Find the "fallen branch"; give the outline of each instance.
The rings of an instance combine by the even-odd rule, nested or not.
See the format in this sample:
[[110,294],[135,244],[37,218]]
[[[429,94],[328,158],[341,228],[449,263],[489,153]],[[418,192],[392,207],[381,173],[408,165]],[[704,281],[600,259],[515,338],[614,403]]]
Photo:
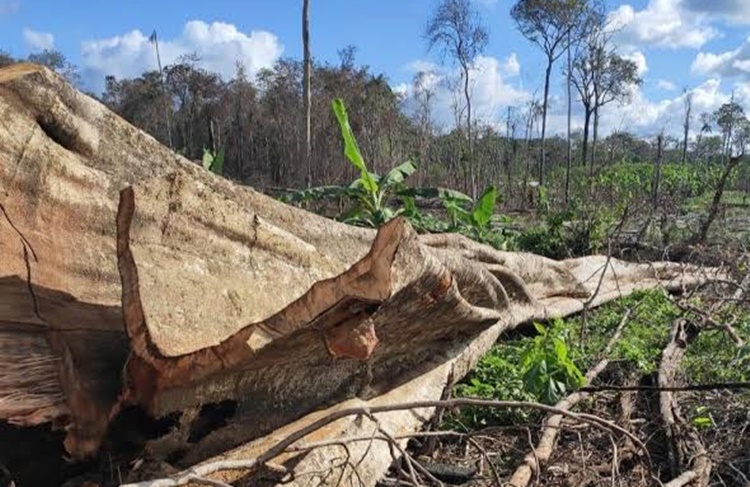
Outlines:
[[[719,323],[712,317],[710,312],[707,312],[687,303],[681,303],[675,300],[675,304],[684,312],[689,312],[699,316],[704,323],[712,328],[723,330],[734,342],[737,347],[740,347],[744,345],[744,340],[739,335],[733,327],[733,323]],[[738,288],[740,291],[742,288]]]
[[502,485],[502,481],[496,466],[492,461],[488,453],[477,440],[471,437],[468,437],[467,441],[475,447],[486,461],[495,481],[498,486]]
[[[522,463],[515,471],[509,483],[512,487],[526,487],[530,481],[533,473],[539,471],[541,465],[549,460],[564,416],[558,413],[547,419],[541,438],[534,451],[527,454]],[[604,358],[585,375],[585,382],[590,383],[610,364],[608,356],[614,344],[618,340],[632,313],[632,309],[628,309],[606,347],[603,353]],[[556,404],[556,408],[567,411],[588,395],[586,392],[577,391]]]
[[[659,395],[659,407],[668,443],[667,445],[670,471],[674,479],[666,485],[670,487],[678,487],[694,481],[697,486],[703,487],[709,484],[712,463],[705,448],[696,431],[684,421],[681,415],[679,405],[672,391],[662,391]],[[670,336],[670,341],[664,349],[658,373],[658,384],[660,388],[666,388],[672,386],[681,361],[688,346],[689,337],[686,328],[688,324],[682,317],[674,321]],[[688,463],[685,458],[690,458],[692,462],[691,468],[680,473],[684,465]]]
[[627,430],[612,422],[591,414],[573,412],[555,407],[537,403],[521,401],[500,401],[480,399],[461,398],[443,401],[417,401],[409,403],[384,405],[369,408],[361,407],[341,410],[330,414],[289,435],[255,458],[240,460],[226,460],[202,464],[181,472],[170,477],[122,485],[121,487],[175,487],[189,484],[199,477],[204,478],[217,472],[231,470],[251,470],[256,469],[285,452],[290,446],[310,434],[336,421],[351,416],[371,416],[375,414],[398,411],[444,407],[450,409],[468,406],[495,408],[522,408],[533,409],[552,414],[557,414],[581,422],[589,424],[596,428],[609,433],[615,432],[630,438],[633,442],[650,461],[647,450],[641,441]]

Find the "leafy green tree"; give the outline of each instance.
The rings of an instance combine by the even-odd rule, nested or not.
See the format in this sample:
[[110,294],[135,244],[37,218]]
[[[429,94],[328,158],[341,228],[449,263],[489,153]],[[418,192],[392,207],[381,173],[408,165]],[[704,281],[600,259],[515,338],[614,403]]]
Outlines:
[[[727,162],[716,186],[715,192],[707,215],[703,220],[698,231],[693,238],[693,243],[702,243],[707,240],[709,231],[720,210],[722,198],[731,175],[743,160],[747,146],[750,142],[750,120],[745,116],[744,109],[734,101],[734,95],[730,101],[722,105],[714,112],[713,117],[722,132],[724,139],[724,152],[727,158]],[[737,153],[733,156],[733,151]]]
[[731,155],[732,149],[736,148],[740,149],[745,141],[741,138],[737,138],[737,129],[740,124],[747,120],[743,108],[733,100],[720,106],[713,114],[713,120],[720,129],[723,136],[724,152],[728,158]]
[[45,66],[61,75],[70,83],[78,87],[81,82],[80,74],[77,66],[69,62],[65,56],[60,51],[53,49],[46,49],[40,52],[30,54],[27,59],[29,62]]
[[626,59],[609,50],[604,40],[599,35],[593,35],[582,52],[573,63],[572,81],[580,97],[584,110],[584,120],[581,164],[585,166],[589,161],[592,172],[594,165],[594,157],[588,160],[589,137],[593,115],[595,138],[598,130],[598,112],[600,108],[616,100],[626,100],[630,94],[630,87],[643,83],[638,74],[637,65],[631,60]]
[[540,185],[544,184],[544,176],[546,156],[545,150],[546,128],[551,75],[553,65],[566,50],[572,40],[571,33],[583,24],[589,12],[587,0],[520,0],[511,8],[511,15],[523,36],[541,48],[546,58],[547,64],[545,74],[544,93],[542,101],[542,124],[539,169],[539,181]]

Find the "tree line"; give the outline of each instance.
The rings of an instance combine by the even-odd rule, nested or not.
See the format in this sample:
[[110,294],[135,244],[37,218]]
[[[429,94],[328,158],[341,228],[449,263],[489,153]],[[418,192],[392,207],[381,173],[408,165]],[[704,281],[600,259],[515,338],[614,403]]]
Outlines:
[[[489,38],[487,27],[470,0],[442,0],[424,26],[425,44],[447,64],[458,65],[457,78],[449,81],[456,91],[453,128],[439,131],[434,117],[435,87],[425,82],[434,73],[420,72],[413,78],[409,101],[391,88],[386,77],[356,63],[356,47],[350,46],[340,50],[338,63],[319,63],[310,55],[309,0],[303,0],[302,21],[305,59],[283,58],[251,79],[240,62],[230,80],[204,68],[197,54],[184,55],[172,64],[129,78],[106,77],[104,93],[91,94],[121,116],[191,160],[200,160],[205,150],[224,155],[223,175],[264,190],[344,183],[357,176],[345,161],[330,103],[336,97],[346,101],[350,121],[363,155],[376,173],[383,173],[400,161],[411,160],[418,164],[414,184],[453,187],[475,196],[489,182],[499,187],[506,203],[516,206],[525,204],[530,187],[548,186],[561,199],[568,201],[572,178],[592,177],[601,166],[622,162],[646,162],[654,160],[658,144],[622,130],[599,137],[600,108],[614,102],[626,103],[640,80],[636,64],[618,53],[604,4],[598,0],[517,0],[510,13],[522,35],[541,50],[546,60],[542,98],[530,100],[524,107],[509,108],[502,131],[473,117],[471,85],[475,58],[484,52]],[[684,133],[681,140],[662,134],[662,149],[666,162],[725,161],[750,139],[750,125],[741,106],[733,100],[709,114],[700,114],[698,136],[689,138],[694,120],[691,95],[686,92]],[[569,119],[567,134],[548,136],[547,123],[551,80],[561,58],[565,61],[558,73],[566,80]],[[30,55],[27,60],[49,66],[80,86],[78,70],[59,51],[48,50]],[[584,114],[583,130],[572,132],[570,119],[573,103],[580,103]],[[0,65],[18,61],[0,50]]]

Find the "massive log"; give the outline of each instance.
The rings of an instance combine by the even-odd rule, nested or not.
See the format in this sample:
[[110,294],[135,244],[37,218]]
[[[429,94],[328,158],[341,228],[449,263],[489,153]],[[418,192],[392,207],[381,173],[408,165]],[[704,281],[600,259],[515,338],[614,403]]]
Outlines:
[[[649,286],[684,289],[711,279],[710,270],[668,264],[636,265],[596,256],[559,262],[528,254],[500,252],[456,235],[418,235],[405,220],[395,219],[376,231],[347,226],[285,205],[255,191],[213,175],[172,152],[44,68],[22,64],[0,70],[0,338],[0,419],[23,427],[49,423],[66,432],[65,448],[78,458],[95,453],[128,411],[138,408],[169,422],[168,433],[144,444],[148,454],[184,467],[220,455],[239,457],[261,451],[283,434],[329,411],[353,405],[371,405],[439,397],[450,373],[462,377],[503,331],[530,320],[563,316]],[[381,426],[394,434],[417,430],[431,411],[407,412],[380,414]],[[371,486],[390,462],[386,445],[373,445],[372,454],[359,466]],[[340,420],[317,433],[330,437],[369,429],[365,421]],[[325,465],[332,455],[322,449],[298,461],[301,468]]]

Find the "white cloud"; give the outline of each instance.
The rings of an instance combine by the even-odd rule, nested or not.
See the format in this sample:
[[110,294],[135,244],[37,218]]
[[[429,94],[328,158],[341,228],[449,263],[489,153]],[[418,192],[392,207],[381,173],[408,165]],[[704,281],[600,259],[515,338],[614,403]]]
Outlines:
[[735,84],[734,91],[735,101],[742,106],[746,108],[746,112],[749,111],[748,108],[750,108],[750,82],[739,82]]
[[430,72],[436,72],[440,70],[440,67],[436,64],[429,61],[423,60],[417,60],[411,62],[407,64],[404,68],[408,71],[415,74],[415,75],[421,72],[429,73]]
[[517,53],[511,53],[511,55],[502,62],[501,69],[502,73],[507,76],[517,76],[520,72],[520,64],[517,57]]
[[475,0],[477,3],[487,8],[493,8],[498,2],[498,0]]
[[708,24],[708,14],[700,12],[686,10],[681,4],[681,0],[650,0],[645,8],[637,11],[629,4],[622,5],[610,13],[609,19],[617,32],[617,39],[620,44],[635,46],[655,46],[673,48],[699,48],[718,34],[716,30]]
[[[686,94],[682,93],[672,98],[667,98],[660,100],[649,100],[640,89],[635,89],[631,101],[620,106],[614,104],[605,107],[602,112],[602,130],[605,134],[617,129],[624,128],[629,131],[644,136],[653,136],[664,130],[666,134],[679,135],[684,120],[684,103]],[[705,112],[712,112],[729,100],[730,95],[721,90],[721,81],[716,78],[711,78],[691,90],[692,96],[692,112],[697,119],[698,114]],[[697,120],[692,123],[696,131]]]
[[488,120],[496,119],[500,112],[508,106],[523,103],[528,97],[528,93],[513,87],[507,83],[503,76],[503,64],[496,58],[489,56],[479,56],[475,59],[472,75],[472,87],[473,102],[476,109],[477,118],[484,118]]
[[622,54],[622,57],[631,61],[634,62],[637,68],[637,73],[640,78],[648,71],[648,66],[646,58],[644,54],[640,51],[637,50],[626,54]]
[[[173,63],[182,55],[196,53],[201,57],[201,65],[207,69],[219,73],[227,80],[234,74],[237,60],[243,62],[249,75],[254,75],[262,69],[273,65],[283,51],[283,47],[275,35],[266,31],[253,31],[248,34],[242,32],[234,25],[222,22],[207,23],[199,20],[194,20],[186,23],[180,36],[173,39],[159,39],[159,48],[163,66]],[[139,76],[143,71],[156,69],[157,65],[154,47],[149,41],[149,37],[137,29],[125,34],[104,39],[86,41],[82,43],[82,63],[87,83],[101,89],[105,75],[113,75],[117,78]]]
[[[529,97],[528,93],[514,87],[506,81],[506,76],[511,76],[513,72],[520,71],[520,65],[512,67],[519,62],[513,53],[503,61],[491,56],[478,56],[474,61],[470,77],[473,114],[474,120],[495,124],[502,128],[503,113],[507,107],[524,103]],[[423,61],[415,61],[409,65],[415,74],[421,71],[428,74],[418,77],[409,85],[399,85],[392,89],[406,96],[405,108],[408,112],[413,106],[412,102],[416,94],[426,89],[432,92],[434,122],[445,128],[454,126],[455,122],[453,106],[456,101],[463,103],[463,95],[460,88],[453,83],[459,75],[458,69],[448,70]]]
[[747,0],[684,0],[684,4],[685,8],[693,12],[704,13],[714,17],[719,17],[727,20],[732,23],[739,24],[750,24],[750,6]]
[[663,79],[659,79],[657,82],[657,87],[660,89],[667,91],[672,91],[676,90],[676,84],[668,80]]
[[42,32],[38,32],[28,28],[24,28],[22,35],[25,43],[32,51],[42,51],[46,49],[54,49],[54,36],[50,33]]
[[718,75],[726,77],[737,77],[743,79],[750,80],[750,37],[748,37],[743,44],[733,50],[720,53],[710,53],[702,52],[698,53],[692,64],[691,69],[693,73],[701,74]]
[[[615,130],[623,130],[645,137],[652,137],[662,132],[677,136],[681,135],[684,113],[685,92],[677,92],[678,84],[661,78],[656,84],[663,90],[673,92],[662,98],[649,98],[644,92],[644,87],[631,87],[631,99],[621,103],[614,102],[603,107],[600,116],[600,133],[603,138]],[[514,87],[503,75],[503,61],[489,56],[479,56],[475,62],[475,69],[472,76],[472,99],[475,117],[478,121],[491,124],[500,132],[504,131],[507,106],[514,106],[523,112],[526,102],[532,97],[529,92]],[[420,88],[413,83],[399,85],[394,90],[405,95],[407,112],[410,108],[409,102],[420,89],[429,88],[432,92],[434,120],[444,128],[451,128],[455,122],[451,104],[457,99],[462,101],[460,91],[457,98],[447,85],[446,80],[451,76],[456,76],[459,72],[453,71],[433,71],[427,76],[422,77]],[[738,103],[750,104],[750,82],[739,82],[732,85],[722,84],[719,76],[708,79],[689,91],[692,95],[693,129],[698,130],[698,114],[705,112],[712,112],[730,99],[732,88]],[[553,93],[550,99],[548,118],[548,133],[552,136],[565,134],[567,124],[566,99]],[[582,127],[583,120],[580,103],[576,98],[573,108],[574,114],[572,122],[574,130]],[[414,62],[412,66],[426,66]],[[642,69],[647,69],[644,62]]]
[[[630,101],[622,103],[611,103],[602,108],[600,116],[600,135],[604,137],[616,130],[623,130],[644,137],[653,137],[662,132],[679,137],[683,131],[685,92],[661,99],[649,99],[639,87],[634,87]],[[715,111],[720,105],[729,101],[731,88],[735,89],[735,98],[740,104],[750,102],[750,83],[738,83],[730,87],[726,85],[722,91],[721,81],[717,78],[711,78],[689,91],[692,95],[692,112],[694,116],[690,135],[694,137],[699,129],[698,117],[700,113]],[[564,103],[552,104],[548,121],[549,133],[563,135],[566,129],[566,116]],[[580,103],[576,102],[574,109],[573,128],[582,128],[582,116]]]

